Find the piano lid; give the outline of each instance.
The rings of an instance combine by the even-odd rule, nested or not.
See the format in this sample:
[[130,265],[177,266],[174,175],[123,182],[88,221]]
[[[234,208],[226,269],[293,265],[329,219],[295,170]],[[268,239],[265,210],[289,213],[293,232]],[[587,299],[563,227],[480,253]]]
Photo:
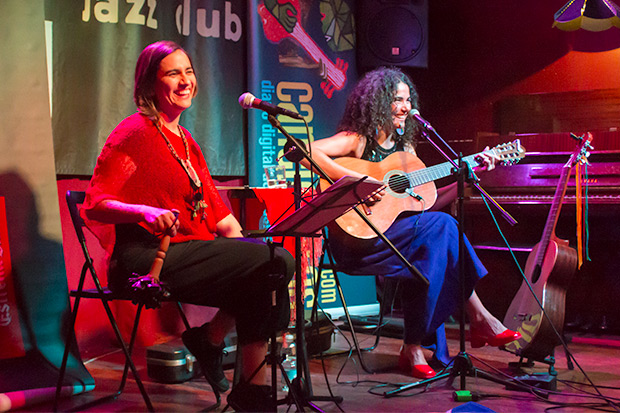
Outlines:
[[[510,166],[499,166],[487,173],[481,174],[481,184],[488,192],[497,194],[553,192],[557,185],[563,167],[569,159],[570,153],[566,152],[538,153],[528,153],[518,164]],[[620,150],[610,151],[592,152],[589,158],[589,164],[587,168],[587,184],[593,195],[603,192],[615,193],[620,194]],[[567,191],[573,191],[576,184],[574,174],[576,168],[572,168]]]
[[[529,152],[567,152],[571,153],[574,149],[576,144],[570,133],[566,132],[560,133],[547,133],[525,134],[503,135],[481,135],[476,138],[475,147],[475,151],[481,151],[487,146],[492,147],[501,142],[511,141],[518,138]],[[592,145],[596,151],[620,151],[620,131],[592,131],[593,138]],[[585,132],[573,133],[578,136],[584,135]]]

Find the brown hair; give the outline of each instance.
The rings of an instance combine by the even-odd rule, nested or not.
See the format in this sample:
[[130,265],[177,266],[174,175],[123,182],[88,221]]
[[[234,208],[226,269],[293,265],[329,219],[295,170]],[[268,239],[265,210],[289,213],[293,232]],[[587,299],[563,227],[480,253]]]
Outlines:
[[[158,41],[145,47],[139,56],[136,64],[134,90],[134,101],[139,111],[143,114],[154,120],[159,119],[158,101],[156,101],[155,88],[155,83],[159,66],[162,60],[169,55],[178,50],[184,51],[193,67],[192,59],[184,49],[176,43],[171,41]],[[197,92],[197,85],[194,89],[194,97]]]

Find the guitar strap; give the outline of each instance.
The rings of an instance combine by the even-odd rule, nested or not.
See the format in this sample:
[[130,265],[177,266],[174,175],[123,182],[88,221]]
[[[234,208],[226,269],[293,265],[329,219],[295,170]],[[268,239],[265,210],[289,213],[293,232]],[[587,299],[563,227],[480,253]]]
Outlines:
[[584,261],[585,260],[589,261],[588,242],[589,235],[588,226],[588,211],[587,188],[587,163],[582,167],[580,162],[576,162],[575,176],[576,182],[576,212],[577,240],[578,262],[578,269],[580,269]]

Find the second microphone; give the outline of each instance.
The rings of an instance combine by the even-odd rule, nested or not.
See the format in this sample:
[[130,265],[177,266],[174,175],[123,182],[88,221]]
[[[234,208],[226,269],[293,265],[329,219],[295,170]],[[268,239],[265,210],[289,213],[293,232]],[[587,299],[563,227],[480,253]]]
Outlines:
[[254,108],[265,111],[271,115],[275,116],[280,115],[284,115],[292,118],[297,119],[303,120],[303,116],[295,112],[272,104],[261,100],[257,98],[248,92],[242,94],[239,98],[239,104],[245,109]]

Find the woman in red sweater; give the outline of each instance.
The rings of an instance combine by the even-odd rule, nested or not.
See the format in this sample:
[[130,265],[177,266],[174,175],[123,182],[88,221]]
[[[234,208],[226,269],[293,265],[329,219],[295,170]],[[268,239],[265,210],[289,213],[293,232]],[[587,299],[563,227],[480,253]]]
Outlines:
[[[272,332],[286,328],[289,318],[289,303],[287,285],[294,272],[294,259],[284,249],[277,247],[273,251],[264,243],[242,238],[241,226],[224,204],[215,187],[200,149],[187,130],[178,123],[182,112],[190,106],[197,91],[195,72],[189,55],[174,42],[162,41],[147,46],[138,57],[135,76],[134,99],[139,111],[121,122],[109,136],[98,159],[87,193],[84,208],[87,224],[96,230],[102,225],[114,228],[114,239],[100,237],[104,246],[111,254],[109,277],[112,290],[126,288],[133,273],[147,274],[155,256],[162,234],[171,235],[171,242],[160,276],[161,281],[175,298],[182,302],[215,307],[220,309],[210,322],[183,332],[183,342],[197,358],[209,383],[219,392],[227,391],[229,385],[222,369],[223,338],[235,325],[243,354],[242,381],[228,396],[228,403],[236,410],[275,410],[275,403],[270,400],[264,367],[250,381],[246,381],[263,361],[267,350],[267,341]],[[276,289],[277,304],[272,305],[272,293]]]

